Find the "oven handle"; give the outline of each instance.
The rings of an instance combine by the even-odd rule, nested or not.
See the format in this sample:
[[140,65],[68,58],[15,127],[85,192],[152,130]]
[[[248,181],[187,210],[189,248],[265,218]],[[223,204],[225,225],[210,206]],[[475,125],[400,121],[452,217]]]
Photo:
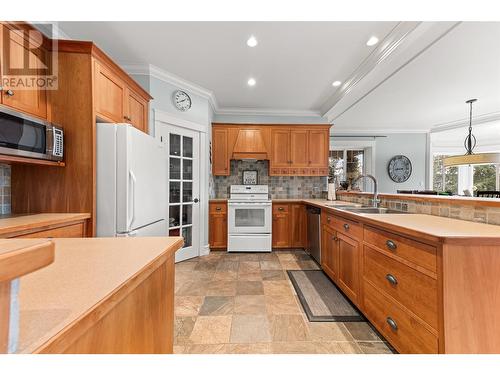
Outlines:
[[271,202],[267,203],[269,202],[243,202],[239,203],[235,202],[229,202],[228,205],[231,206],[239,206],[244,205],[252,207],[265,206],[271,206],[272,204]]

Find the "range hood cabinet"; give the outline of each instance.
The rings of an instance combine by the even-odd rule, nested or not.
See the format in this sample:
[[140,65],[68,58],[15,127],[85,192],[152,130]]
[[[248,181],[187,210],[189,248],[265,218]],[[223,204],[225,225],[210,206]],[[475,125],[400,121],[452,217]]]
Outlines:
[[268,160],[269,158],[268,153],[261,130],[259,129],[240,129],[238,132],[233,150],[231,159],[238,160],[254,161],[259,160]]

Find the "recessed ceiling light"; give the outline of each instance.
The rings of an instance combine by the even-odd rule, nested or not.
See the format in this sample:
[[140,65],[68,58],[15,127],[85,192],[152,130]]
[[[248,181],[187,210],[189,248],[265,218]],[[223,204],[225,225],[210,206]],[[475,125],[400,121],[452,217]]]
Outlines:
[[249,86],[254,86],[256,84],[256,80],[254,78],[250,78],[247,83]]
[[334,81],[332,84],[332,86],[336,87],[340,86],[342,82],[340,81]]
[[247,41],[247,44],[249,47],[253,47],[257,46],[258,42],[256,38],[252,35]]
[[375,36],[371,36],[367,42],[366,45],[368,46],[372,46],[378,43],[379,39]]

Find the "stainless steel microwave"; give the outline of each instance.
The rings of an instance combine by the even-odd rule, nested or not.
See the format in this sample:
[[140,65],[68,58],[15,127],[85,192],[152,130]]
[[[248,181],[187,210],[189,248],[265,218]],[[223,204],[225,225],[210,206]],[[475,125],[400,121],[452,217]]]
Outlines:
[[0,154],[59,161],[63,160],[64,138],[63,129],[45,121],[27,116],[11,110],[4,107],[0,107]]

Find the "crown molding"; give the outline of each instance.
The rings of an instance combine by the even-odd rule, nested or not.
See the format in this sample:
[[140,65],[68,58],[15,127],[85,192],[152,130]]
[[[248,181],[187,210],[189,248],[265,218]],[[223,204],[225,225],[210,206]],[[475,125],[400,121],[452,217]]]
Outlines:
[[398,23],[389,33],[377,46],[369,56],[359,65],[345,82],[322,106],[322,115],[326,117],[329,121],[333,121],[333,111],[336,104],[341,100],[365,77],[376,67],[380,64],[402,44],[405,40],[422,22],[410,21],[404,21]]
[[426,134],[430,131],[423,129],[390,129],[374,129],[359,128],[339,129],[334,127],[332,128],[331,135],[332,137],[339,136],[347,137],[348,136],[361,136],[366,135],[366,137],[370,137],[391,134]]
[[147,75],[181,88],[194,94],[207,99],[213,110],[216,114],[219,110],[215,95],[212,91],[194,83],[151,64],[126,64],[119,64],[127,73],[137,75]]
[[[449,122],[444,123],[436,124],[432,126],[430,132],[433,133],[445,131],[454,129],[459,128],[467,127],[469,124],[469,117],[460,119]],[[493,112],[485,114],[474,116],[473,119],[473,126],[491,122],[496,121],[500,121],[500,112]]]
[[249,116],[278,116],[301,117],[311,117],[322,118],[320,111],[304,110],[275,109],[250,108],[238,107],[230,107],[228,108],[221,108],[217,110],[216,115],[226,115]]

